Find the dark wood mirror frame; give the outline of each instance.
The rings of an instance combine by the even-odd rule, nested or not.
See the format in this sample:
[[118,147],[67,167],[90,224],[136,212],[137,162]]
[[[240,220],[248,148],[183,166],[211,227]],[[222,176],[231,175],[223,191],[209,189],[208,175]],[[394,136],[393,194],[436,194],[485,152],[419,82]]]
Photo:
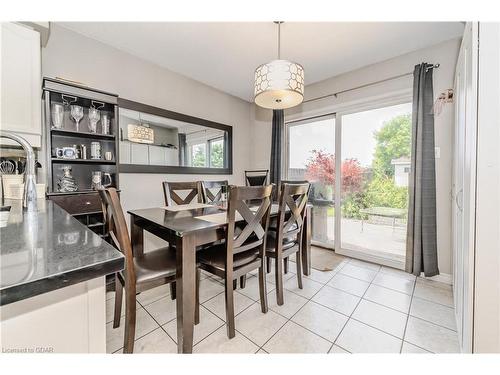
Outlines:
[[120,173],[150,173],[173,174],[201,174],[228,175],[232,174],[233,170],[232,126],[227,125],[196,117],[175,112],[122,98],[118,98],[118,107],[168,118],[175,120],[194,124],[221,130],[227,132],[228,136],[227,147],[227,167],[223,168],[196,167],[184,166],[171,166],[153,165],[131,164],[120,164],[119,169]]

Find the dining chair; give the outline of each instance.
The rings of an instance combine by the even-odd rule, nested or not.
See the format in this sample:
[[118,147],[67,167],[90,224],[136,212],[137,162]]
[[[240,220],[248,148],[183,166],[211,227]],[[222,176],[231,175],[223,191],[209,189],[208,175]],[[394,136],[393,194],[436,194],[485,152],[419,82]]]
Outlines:
[[[103,204],[106,208],[110,222],[110,236],[114,245],[125,257],[125,269],[115,275],[115,300],[113,328],[120,326],[123,292],[125,288],[125,318],[124,353],[132,353],[134,346],[136,319],[136,293],[144,291],[165,284],[175,282],[176,276],[176,256],[175,251],[168,247],[146,252],[140,255],[134,256],[127,226],[116,188],[107,188],[99,191]],[[200,273],[197,268],[196,279],[196,293],[195,324],[199,323],[199,291]]]
[[306,206],[310,187],[310,183],[296,184],[282,183],[279,198],[276,230],[268,230],[266,246],[266,258],[269,259],[273,258],[275,262],[275,280],[278,305],[283,305],[284,301],[283,292],[283,261],[296,253],[297,279],[299,288],[302,289],[302,272],[301,257],[303,228]]
[[[258,273],[261,309],[262,313],[267,313],[268,309],[267,300],[266,280],[264,266],[266,242],[266,234],[269,221],[273,185],[256,187],[242,187],[230,186],[227,216],[227,226],[225,242],[199,251],[197,255],[200,268],[224,279],[225,289],[226,319],[228,337],[232,339],[235,335],[234,300],[233,282],[245,274],[258,268]],[[247,206],[247,200],[259,200],[260,204],[255,208]],[[235,221],[242,221],[245,225],[237,226]]]
[[[162,183],[164,193],[165,203],[166,206],[171,206],[191,203],[196,199],[196,203],[203,203],[204,199],[201,182],[197,181],[181,182],[165,182]],[[170,284],[170,296],[172,300],[176,300],[176,286],[175,282]]]
[[[165,202],[166,206],[171,206],[176,205],[187,204],[191,203],[196,199],[196,203],[203,203],[204,198],[202,189],[201,182],[197,181],[193,181],[189,182],[162,182],[163,187]],[[185,197],[181,197],[180,192],[184,192]]]
[[211,204],[216,203],[221,201],[225,188],[227,193],[228,181],[224,180],[222,181],[201,181],[202,186],[203,198],[204,203]]
[[270,170],[267,169],[263,170],[245,170],[244,175],[245,173],[245,182],[246,186],[263,186],[267,184],[269,171]]
[[[279,184],[277,189],[275,190],[276,194],[273,194],[273,197],[276,197],[276,200],[279,200],[279,192],[281,192],[281,188],[282,184],[309,184],[309,181],[305,180],[280,180]],[[270,219],[269,230],[276,231],[277,223],[277,218],[275,217]],[[289,258],[285,258],[283,261],[284,274],[288,274],[289,266]],[[269,256],[266,260],[267,273],[270,273],[271,269],[271,259]]]

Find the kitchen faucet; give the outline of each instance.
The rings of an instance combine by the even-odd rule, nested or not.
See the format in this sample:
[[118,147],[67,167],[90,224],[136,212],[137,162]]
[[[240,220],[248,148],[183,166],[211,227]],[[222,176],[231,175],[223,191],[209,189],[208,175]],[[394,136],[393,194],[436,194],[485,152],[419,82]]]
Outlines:
[[35,164],[35,154],[33,149],[26,139],[11,132],[2,130],[0,128],[0,137],[7,138],[15,141],[20,144],[26,153],[26,163],[24,185],[23,202],[23,206],[27,208],[28,211],[37,211],[37,196],[36,187]]

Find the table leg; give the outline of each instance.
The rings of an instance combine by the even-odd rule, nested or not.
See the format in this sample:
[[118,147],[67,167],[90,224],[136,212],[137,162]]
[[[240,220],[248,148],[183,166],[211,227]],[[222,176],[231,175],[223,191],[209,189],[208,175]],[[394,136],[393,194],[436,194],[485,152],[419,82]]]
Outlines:
[[311,217],[311,207],[306,207],[306,212],[305,214],[302,241],[302,257],[303,273],[307,276],[311,274],[311,270],[312,266],[311,263],[311,224],[312,226]]
[[194,237],[191,234],[177,239],[176,244],[177,269],[176,284],[176,300],[177,322],[177,335],[178,353],[192,353],[193,345],[193,334],[195,319],[196,287],[196,253]]
[[131,215],[131,241],[134,257],[143,255],[144,251],[144,232],[143,228],[137,225],[136,222],[137,218],[133,215]]

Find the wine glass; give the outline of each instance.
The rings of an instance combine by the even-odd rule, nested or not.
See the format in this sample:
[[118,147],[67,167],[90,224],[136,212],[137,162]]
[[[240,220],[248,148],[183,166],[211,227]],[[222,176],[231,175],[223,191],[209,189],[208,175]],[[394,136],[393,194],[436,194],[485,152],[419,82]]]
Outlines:
[[84,116],[83,111],[83,107],[76,105],[71,105],[71,115],[75,122],[76,126],[76,131],[79,131],[79,123],[80,121],[83,117]]
[[51,112],[52,123],[53,127],[57,129],[61,129],[63,127],[64,107],[62,104],[57,103],[53,103],[52,105]]
[[97,129],[97,124],[100,119],[101,115],[100,116],[100,111],[95,108],[89,108],[89,131],[92,133],[96,133]]

